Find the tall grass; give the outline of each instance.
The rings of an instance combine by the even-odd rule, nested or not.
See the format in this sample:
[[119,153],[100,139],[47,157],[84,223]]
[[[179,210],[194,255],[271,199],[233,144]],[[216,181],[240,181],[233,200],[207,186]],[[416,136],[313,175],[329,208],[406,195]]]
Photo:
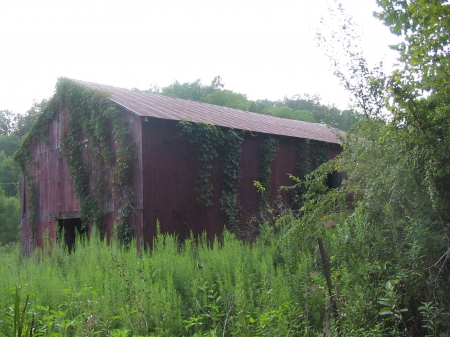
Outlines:
[[[76,252],[71,254],[54,244],[47,244],[48,250],[34,252],[30,257],[23,257],[18,248],[1,252],[0,277],[0,308],[5,310],[4,319],[0,318],[0,334],[7,336],[11,334],[10,320],[13,314],[9,309],[14,299],[12,291],[17,283],[22,297],[29,295],[28,312],[29,319],[35,315],[35,333],[50,336],[52,332],[60,336],[77,336],[97,333],[107,336],[227,336],[236,335],[243,336],[302,335],[310,325],[304,304],[306,288],[299,290],[296,286],[307,276],[298,276],[312,271],[306,270],[310,257],[306,254],[297,268],[287,270],[284,263],[276,262],[280,237],[274,236],[251,244],[239,242],[231,233],[225,233],[220,241],[208,242],[205,237],[187,241],[181,246],[174,236],[158,234],[151,252],[139,252],[135,250],[123,250],[113,241],[109,246],[94,234],[88,242],[76,242]],[[318,296],[321,303],[325,298],[323,293]]]
[[[323,221],[318,217],[300,218],[289,215],[279,217],[273,225],[262,226],[260,235],[254,243],[241,242],[228,232],[214,242],[208,242],[206,236],[186,241],[181,246],[175,236],[158,234],[151,251],[124,250],[113,241],[108,245],[93,232],[89,240],[76,242],[76,251],[71,254],[54,243],[47,243],[46,250],[38,250],[28,257],[23,256],[17,247],[0,250],[0,336],[14,336],[19,321],[22,327],[34,327],[33,336],[339,336],[448,336],[449,326],[448,268],[444,263],[436,264],[449,239],[424,230],[420,222],[395,222],[383,226],[367,221],[362,208],[347,216],[337,215],[332,222]],[[338,312],[333,314],[317,242],[319,236],[323,238],[330,266]],[[25,316],[17,317],[19,302],[24,303],[29,295]],[[436,270],[432,275],[430,266]]]

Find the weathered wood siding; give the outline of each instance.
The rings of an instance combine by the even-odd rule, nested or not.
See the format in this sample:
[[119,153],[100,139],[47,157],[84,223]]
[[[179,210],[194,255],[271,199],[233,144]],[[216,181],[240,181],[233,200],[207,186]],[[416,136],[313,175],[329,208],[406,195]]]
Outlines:
[[[223,165],[221,152],[214,161],[211,179],[213,186],[213,205],[206,208],[200,206],[197,201],[196,183],[199,170],[195,149],[185,140],[178,137],[177,121],[138,116],[122,108],[121,113],[126,118],[130,133],[130,141],[135,144],[130,188],[133,195],[133,211],[130,222],[140,245],[151,244],[156,232],[156,225],[158,220],[162,232],[176,233],[181,241],[192,233],[197,236],[205,231],[210,240],[221,234],[226,223],[226,217],[221,209]],[[38,209],[36,228],[33,235],[31,230],[28,210],[29,198],[26,188],[27,182],[22,178],[21,197],[22,244],[25,252],[29,252],[37,245],[42,247],[44,234],[46,230],[53,239],[56,235],[55,223],[58,218],[79,218],[79,205],[70,176],[69,168],[61,147],[62,137],[68,129],[68,112],[63,110],[47,125],[46,136],[30,147],[33,160],[29,169],[37,191]],[[247,223],[253,218],[258,218],[260,196],[253,182],[259,179],[261,172],[261,158],[260,147],[263,140],[269,138],[268,134],[246,132],[242,146],[239,187],[240,215],[243,223]],[[280,140],[279,147],[272,168],[272,180],[269,200],[275,204],[281,186],[287,186],[293,184],[288,174],[297,175],[298,151],[299,138],[277,136]],[[95,158],[99,155],[86,135],[83,145],[83,156],[90,173],[90,186],[92,190],[94,180],[110,181],[112,173],[111,169],[100,169]],[[112,235],[119,206],[117,198],[110,189],[106,188],[102,193],[102,208],[107,212],[103,219],[108,234]],[[328,158],[331,159],[341,151],[340,145],[328,144]],[[289,206],[289,197],[283,192],[281,196],[284,203]],[[325,146],[325,143],[315,142],[316,146]],[[111,136],[113,148],[117,146]]]
[[[21,223],[22,227],[21,238],[24,251],[29,252],[37,245],[42,247],[44,234],[47,230],[51,237],[55,238],[56,234],[55,221],[60,218],[74,218],[79,217],[79,202],[76,196],[68,165],[62,151],[62,137],[67,132],[68,118],[68,112],[63,110],[49,123],[44,137],[30,147],[32,162],[28,168],[33,183],[36,189],[38,212],[36,216],[35,229],[33,234],[30,225],[30,215],[28,211],[29,197],[26,188],[28,182],[22,177],[21,192]],[[136,169],[141,166],[141,133],[140,118],[127,112],[122,112],[129,125],[131,141],[135,144],[135,160],[133,164],[133,174],[131,178],[131,185],[136,201],[136,211],[130,219],[136,234],[142,234],[142,177]],[[90,175],[90,185],[91,191],[95,180],[101,179],[107,183],[111,179],[112,169],[99,170],[93,158],[99,154],[92,150],[92,145],[90,140],[86,135],[84,143],[83,156]],[[112,233],[114,222],[117,216],[118,205],[115,196],[108,189],[103,192],[103,198],[101,207],[108,212],[103,219],[107,233]],[[112,147],[116,146],[112,140]]]
[[[167,232],[176,233],[180,239],[186,238],[191,232],[196,235],[206,232],[209,239],[221,234],[226,224],[226,218],[224,213],[221,209],[222,185],[222,160],[220,150],[218,158],[214,159],[211,179],[213,186],[213,205],[203,209],[197,202],[196,182],[199,169],[195,150],[186,140],[178,138],[179,130],[176,126],[178,122],[151,118],[147,118],[147,122],[142,123],[142,168],[144,188],[143,205],[144,221],[143,225],[144,241],[150,245],[156,233],[156,226],[159,221],[161,232]],[[266,134],[254,134],[246,133],[242,147],[241,160],[241,175],[238,187],[241,207],[240,216],[244,222],[248,222],[259,215],[259,193],[254,185],[254,181],[259,179],[261,172],[260,162],[261,158],[260,147],[263,140],[270,136]],[[296,167],[299,161],[297,147],[301,139],[288,137],[280,137],[279,149],[272,167],[272,182],[270,194],[270,201],[275,203],[279,194],[279,186],[289,186],[293,183],[288,174],[297,175]],[[318,146],[328,146],[328,158],[332,158],[341,151],[338,145],[317,142],[312,151]],[[281,192],[282,201],[288,206],[290,202],[288,195]]]

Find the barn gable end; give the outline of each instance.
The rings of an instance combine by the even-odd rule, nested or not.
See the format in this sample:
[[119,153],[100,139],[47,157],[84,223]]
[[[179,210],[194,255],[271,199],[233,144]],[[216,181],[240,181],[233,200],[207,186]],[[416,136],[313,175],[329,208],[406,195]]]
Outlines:
[[[26,138],[16,157],[22,168],[21,199],[22,247],[29,253],[34,247],[43,245],[43,236],[45,232],[55,239],[58,229],[81,221],[85,229],[96,227],[109,239],[113,233],[123,244],[129,244],[131,237],[137,236],[140,245],[151,244],[159,221],[162,232],[176,233],[180,239],[206,231],[209,238],[220,235],[227,223],[242,224],[247,223],[258,214],[262,194],[253,184],[265,175],[268,180],[267,201],[272,201],[281,186],[291,185],[288,174],[298,174],[299,148],[305,139],[312,142],[312,149],[325,151],[326,159],[334,157],[341,149],[334,133],[324,125],[288,120],[216,106],[96,84],[66,79],[59,79],[55,94]],[[202,153],[198,150],[204,143],[195,143],[190,134],[182,132],[180,121],[195,128],[201,125],[208,126],[218,138],[209,147],[218,153],[202,165]],[[272,149],[274,154],[268,174],[261,166],[261,162],[267,159],[267,149]],[[202,188],[199,178],[202,167],[207,167],[205,184]],[[235,152],[234,159],[226,161]],[[238,168],[229,169],[232,163]],[[204,199],[199,198],[204,193]]]

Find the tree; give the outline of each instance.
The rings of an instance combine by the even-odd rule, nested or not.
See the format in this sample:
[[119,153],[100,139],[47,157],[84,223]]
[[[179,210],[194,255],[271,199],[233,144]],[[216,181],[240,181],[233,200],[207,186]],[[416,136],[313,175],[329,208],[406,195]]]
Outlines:
[[12,156],[14,153],[20,146],[21,140],[15,133],[7,136],[3,135],[0,135],[0,151],[3,151],[5,155],[10,156]]
[[281,106],[283,107],[279,107],[267,108],[262,111],[263,114],[266,114],[278,117],[298,120],[310,122],[314,123],[315,121],[313,117],[313,115],[311,111],[302,110],[298,110],[294,111],[292,108],[285,106]]
[[267,108],[271,108],[279,106],[282,104],[280,101],[271,101],[267,99],[265,99],[261,100],[251,101],[251,103],[249,109],[250,112],[262,113],[263,110]]
[[7,197],[2,187],[0,185],[0,244],[6,244],[12,242],[16,242],[19,238],[19,199],[16,197]]
[[177,81],[170,85],[161,89],[161,94],[167,96],[171,97],[191,100],[196,101],[204,101],[205,97],[224,87],[224,85],[220,76],[216,76],[213,80],[210,85],[203,85],[199,79],[192,83],[186,82],[182,84]]
[[389,90],[390,98],[388,107],[393,117],[393,123],[396,127],[396,131],[408,140],[409,154],[412,166],[426,178],[429,196],[433,201],[433,208],[439,212],[440,220],[450,228],[450,211],[448,207],[450,200],[450,56],[450,7],[447,1],[439,0],[389,1],[376,1],[383,10],[377,15],[390,29],[394,34],[402,36],[404,41],[393,47],[400,55],[401,67],[392,74],[389,79]]
[[47,103],[49,101],[46,99],[44,99],[40,102],[34,102],[32,106],[25,114],[21,115],[15,115],[15,129],[14,134],[18,136],[21,140],[31,128],[34,123],[39,115],[41,111]]
[[164,88],[153,86],[146,90],[141,90],[134,88],[133,90],[150,93],[160,94],[171,97],[204,102],[211,104],[252,112],[267,114],[279,117],[300,120],[310,122],[325,123],[343,130],[347,130],[357,119],[357,115],[352,111],[342,112],[333,106],[329,107],[321,104],[319,95],[296,95],[290,99],[286,97],[282,100],[272,101],[267,99],[251,101],[247,99],[246,95],[228,90],[224,89],[224,85],[220,76],[216,76],[212,81],[210,85],[203,85],[199,79],[193,82],[189,82],[181,83],[177,81]]
[[228,90],[219,89],[210,94],[205,97],[203,101],[207,103],[223,106],[236,109],[247,111],[250,106],[250,104],[245,95]]
[[[337,28],[325,27],[318,38],[331,62],[332,69],[343,85],[353,96],[354,109],[365,117],[352,126],[342,141],[344,150],[340,156],[321,167],[308,177],[301,223],[306,228],[319,227],[331,218],[336,228],[329,231],[329,238],[345,244],[336,245],[336,249],[345,251],[349,247],[353,247],[334,261],[333,266],[340,276],[351,274],[351,265],[358,265],[360,275],[366,275],[360,280],[355,279],[349,292],[341,289],[341,297],[350,298],[355,289],[359,289],[357,297],[346,300],[346,305],[340,308],[344,333],[360,330],[364,336],[378,331],[379,335],[401,335],[410,336],[439,335],[450,329],[446,315],[450,310],[450,296],[448,291],[449,265],[450,209],[450,114],[449,47],[450,15],[448,1],[424,0],[379,0],[382,11],[377,14],[395,33],[404,36],[404,42],[394,47],[400,54],[400,68],[389,75],[384,74],[381,62],[373,67],[369,66],[358,43],[359,30],[340,4],[333,11],[332,20],[325,20],[324,24],[337,23]],[[344,171],[348,177],[340,188],[331,190],[324,185],[327,175],[337,169]],[[428,303],[433,303],[433,310],[426,315],[423,311]],[[358,310],[370,313],[362,317],[354,313]],[[345,59],[338,59],[336,55],[344,55]],[[299,234],[291,242],[301,239]]]
[[0,185],[4,191],[5,195],[8,197],[13,197],[17,196],[18,192],[19,178],[19,169],[17,165],[13,160],[12,155],[6,155],[4,151],[0,151]]
[[1,110],[0,113],[0,135],[7,136],[14,132],[16,126],[14,121],[16,116],[14,113],[8,110]]
[[377,0],[377,3],[383,10],[375,15],[388,26],[393,34],[403,37],[404,41],[392,47],[400,53],[400,60],[404,68],[394,75],[401,77],[403,83],[408,83],[414,86],[416,97],[421,95],[421,90],[437,93],[436,89],[442,92],[446,92],[450,86],[449,79],[450,58],[449,54],[450,36],[450,7],[447,0]]

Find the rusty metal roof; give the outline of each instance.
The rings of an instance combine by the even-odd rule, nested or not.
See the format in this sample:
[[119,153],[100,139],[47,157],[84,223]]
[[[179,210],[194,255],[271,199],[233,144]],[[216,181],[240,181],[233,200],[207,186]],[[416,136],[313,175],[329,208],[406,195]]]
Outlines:
[[322,141],[332,143],[339,143],[335,133],[342,133],[323,124],[287,119],[235,109],[199,102],[168,97],[156,94],[146,93],[111,86],[77,80],[75,82],[97,89],[108,92],[112,101],[139,116],[182,121],[201,122],[224,127],[276,135],[280,135]]

